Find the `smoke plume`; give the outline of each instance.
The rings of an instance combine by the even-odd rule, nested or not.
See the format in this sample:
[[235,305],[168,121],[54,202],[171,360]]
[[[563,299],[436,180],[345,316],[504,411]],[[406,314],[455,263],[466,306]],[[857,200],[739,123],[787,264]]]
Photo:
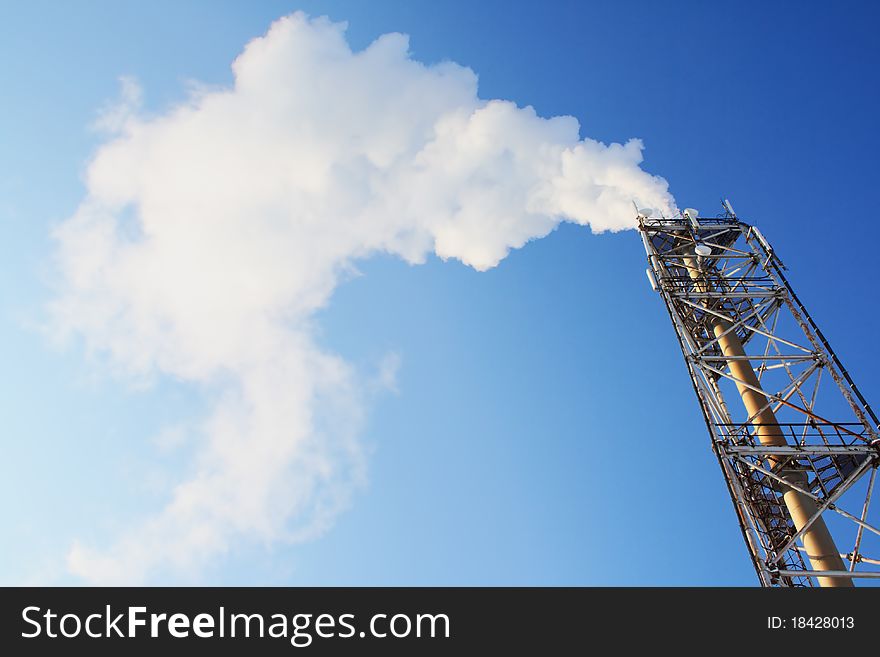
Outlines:
[[387,33],[358,53],[347,45],[344,25],[297,14],[276,21],[264,37],[253,40],[233,63],[234,83],[230,88],[196,88],[177,106],[156,116],[143,113],[138,86],[126,82],[121,103],[103,115],[102,126],[110,132],[86,171],[87,194],[74,214],[55,231],[62,288],[51,307],[53,322],[132,377],[164,377],[224,391],[199,428],[200,439],[188,475],[168,491],[168,505],[138,520],[106,546],[74,544],[67,558],[70,572],[94,583],[139,583],[220,556],[243,539],[267,543],[305,540],[326,531],[365,475],[365,460],[358,438],[366,403],[362,383],[347,362],[315,345],[312,323],[352,263],[378,253],[391,253],[415,265],[433,253],[483,271],[497,265],[510,251],[547,234],[563,220],[587,226],[595,232],[631,228],[634,201],[670,213],[675,207],[664,180],[640,170],[642,144],[637,140],[607,145],[581,137],[574,117],[539,118],[531,107],[477,97],[477,78],[470,69],[448,62],[427,66],[409,58],[407,36]]

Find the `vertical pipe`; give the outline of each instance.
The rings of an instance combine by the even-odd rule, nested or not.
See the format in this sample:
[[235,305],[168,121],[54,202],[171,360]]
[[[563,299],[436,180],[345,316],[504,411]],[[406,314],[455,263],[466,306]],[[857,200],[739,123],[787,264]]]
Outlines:
[[[748,360],[742,343],[729,321],[707,313],[706,318],[724,356],[730,358],[727,364],[760,443],[765,446],[785,446],[787,441],[764,394],[759,391],[761,387],[750,361]],[[819,516],[802,535],[803,543],[813,569],[823,571],[833,570],[842,571],[846,569],[823,518]],[[787,488],[783,493],[783,500],[798,532],[817,511],[818,507],[814,499],[792,488]],[[709,292],[709,286],[703,275],[701,257],[686,257],[684,263],[698,291]],[[787,481],[804,488],[807,482],[806,473],[795,469],[785,469],[780,475]],[[818,577],[819,585],[823,587],[853,587],[852,578]],[[780,460],[770,457],[774,466],[779,464]]]

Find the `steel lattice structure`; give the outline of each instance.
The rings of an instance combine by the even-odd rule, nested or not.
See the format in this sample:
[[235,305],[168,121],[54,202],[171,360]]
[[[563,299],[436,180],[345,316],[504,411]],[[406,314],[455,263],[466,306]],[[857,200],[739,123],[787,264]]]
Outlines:
[[[638,211],[639,228],[648,257],[650,282],[666,304],[747,546],[762,586],[850,585],[855,578],[880,578],[880,529],[870,504],[880,458],[877,418],[784,277],[784,265],[757,228],[740,221],[725,200],[723,216],[698,219],[696,211],[687,210],[678,218],[653,218],[650,211]],[[809,539],[827,529],[834,554],[821,561]],[[817,568],[815,563],[838,563],[832,570]]]

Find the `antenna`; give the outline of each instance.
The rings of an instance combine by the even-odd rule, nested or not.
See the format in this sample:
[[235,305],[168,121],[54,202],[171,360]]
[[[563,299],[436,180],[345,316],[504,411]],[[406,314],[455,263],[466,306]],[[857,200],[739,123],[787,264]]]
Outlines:
[[637,216],[639,220],[650,218],[654,212],[653,208],[643,208],[639,209],[638,205],[633,200],[633,205],[636,210]]
[[729,199],[722,199],[722,205],[732,218],[735,219],[737,218],[736,214],[731,205]]

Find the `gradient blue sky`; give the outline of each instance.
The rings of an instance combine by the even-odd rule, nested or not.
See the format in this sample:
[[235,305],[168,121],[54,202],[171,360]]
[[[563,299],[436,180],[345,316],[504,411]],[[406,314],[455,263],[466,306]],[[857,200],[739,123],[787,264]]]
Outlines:
[[[83,194],[82,171],[100,138],[87,127],[118,92],[118,76],[134,76],[144,86],[147,109],[161,109],[183,97],[186,79],[226,85],[231,60],[275,19],[296,9],[349,22],[348,40],[359,49],[384,32],[407,32],[414,58],[431,63],[449,58],[478,72],[481,96],[533,105],[541,116],[569,114],[581,121],[581,134],[607,142],[644,139],[647,171],[666,177],[679,204],[717,213],[719,196],[729,197],[741,218],[759,225],[790,268],[791,282],[870,401],[880,393],[875,292],[878,69],[877,10],[871,3],[531,2],[156,2],[0,3],[1,88],[0,121],[0,414],[2,418],[0,582],[71,582],[62,560],[73,536],[100,541],[157,503],[149,472],[158,478],[185,466],[156,453],[147,439],[164,425],[199,415],[206,403],[199,392],[171,380],[140,390],[100,375],[77,346],[54,350],[35,327],[52,290],[50,228],[73,212]],[[666,313],[644,278],[644,252],[635,232],[598,236],[567,224],[485,273],[435,259],[420,268],[383,256],[360,265],[364,275],[341,286],[320,318],[322,345],[367,370],[391,350],[402,357],[396,393],[381,394],[373,403],[364,438],[370,448],[369,483],[325,537],[293,547],[246,545],[208,566],[198,582],[239,584],[754,585],[756,581]]]

